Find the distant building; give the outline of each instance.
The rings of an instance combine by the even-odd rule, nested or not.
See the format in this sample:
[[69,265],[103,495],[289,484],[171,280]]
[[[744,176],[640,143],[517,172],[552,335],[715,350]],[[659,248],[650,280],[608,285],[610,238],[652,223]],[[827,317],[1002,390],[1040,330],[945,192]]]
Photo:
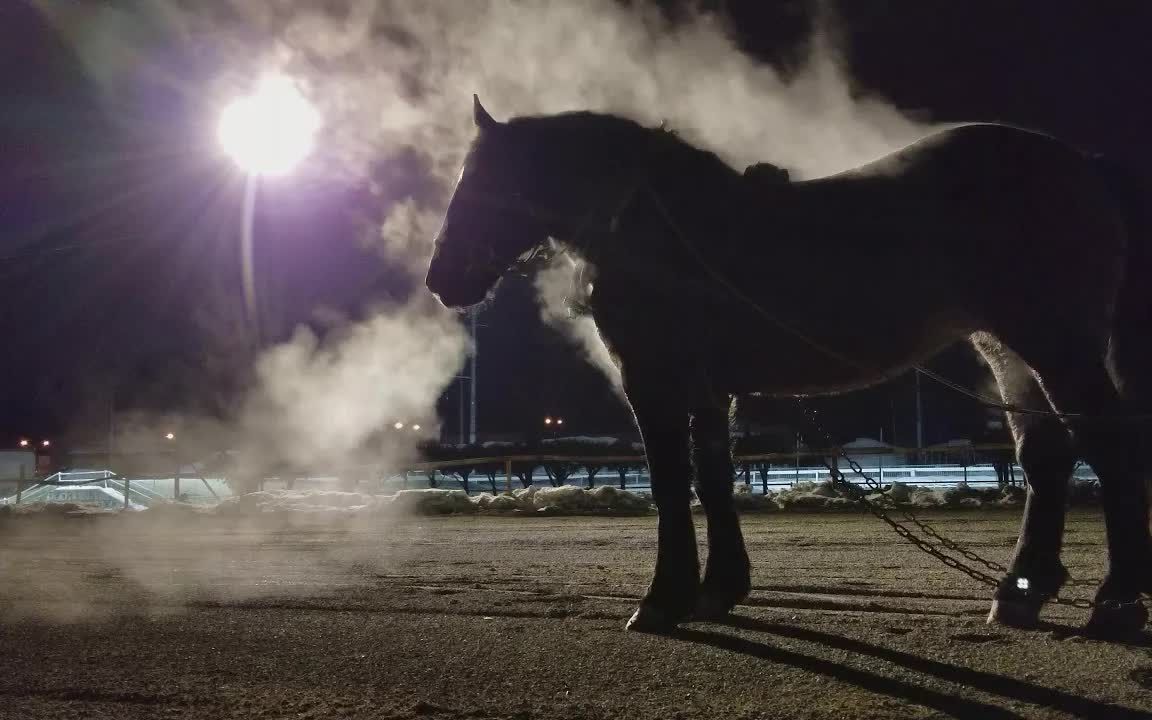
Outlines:
[[[881,465],[885,467],[901,466],[907,464],[910,460],[903,454],[897,453],[895,446],[887,443],[869,438],[859,438],[847,443],[842,446],[847,457],[864,467],[873,468]],[[840,465],[844,466],[849,463],[840,457]]]
[[20,451],[0,451],[0,497],[6,497],[15,493],[18,480],[23,477],[27,481],[31,481],[36,475],[36,453],[32,451],[18,450]]

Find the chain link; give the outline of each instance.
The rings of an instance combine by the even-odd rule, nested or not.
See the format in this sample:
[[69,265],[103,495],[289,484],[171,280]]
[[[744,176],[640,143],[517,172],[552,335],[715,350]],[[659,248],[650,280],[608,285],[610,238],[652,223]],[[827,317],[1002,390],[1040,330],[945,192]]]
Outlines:
[[[848,480],[842,471],[827,461],[823,461],[830,474],[833,483],[847,491],[850,497],[870,513],[891,527],[899,536],[948,567],[957,570],[990,587],[997,588],[1001,584],[999,579],[946,554],[930,542],[918,536],[904,524],[892,518],[885,509],[896,510],[907,520],[946,549],[959,554],[971,562],[978,563],[995,572],[1007,574],[1008,569],[1000,563],[984,558],[967,548],[943,536],[930,525],[920,520],[903,508],[899,508],[887,494],[880,483],[863,471],[862,467],[834,442],[831,436],[819,423],[814,410],[804,405],[799,397],[797,401],[810,424],[819,434],[824,436],[829,446],[838,448],[840,457],[847,461],[853,472],[863,479],[868,488],[880,494],[880,501],[871,500],[864,489]],[[1090,600],[1065,598],[1054,595],[1046,601],[1055,604],[1085,609],[1095,608],[1096,603]],[[1067,584],[1073,586],[1088,586],[1095,583],[1090,580],[1069,580]]]

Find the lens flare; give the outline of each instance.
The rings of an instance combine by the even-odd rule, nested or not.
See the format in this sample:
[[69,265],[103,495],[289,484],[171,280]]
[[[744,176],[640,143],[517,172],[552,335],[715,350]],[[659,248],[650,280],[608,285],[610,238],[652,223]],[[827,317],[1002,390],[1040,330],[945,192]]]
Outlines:
[[246,172],[256,175],[274,176],[286,174],[311,152],[320,123],[319,113],[304,97],[290,79],[280,76],[269,76],[262,81],[253,95],[236,99],[222,111],[218,128],[218,137],[224,149]]

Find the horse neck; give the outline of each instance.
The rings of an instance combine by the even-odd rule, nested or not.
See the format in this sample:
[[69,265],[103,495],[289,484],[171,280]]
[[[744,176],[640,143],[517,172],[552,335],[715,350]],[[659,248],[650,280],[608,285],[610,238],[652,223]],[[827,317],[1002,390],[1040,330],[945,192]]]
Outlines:
[[[598,219],[603,226],[568,245],[594,263],[627,266],[650,261],[653,253],[661,255],[685,242],[700,242],[707,234],[709,243],[718,240],[714,235],[730,225],[734,214],[742,212],[739,203],[743,196],[742,177],[714,156],[679,143],[648,158],[648,162],[633,173],[623,172],[624,180],[618,182],[614,204],[606,207],[608,213]],[[606,174],[603,183],[613,182]]]

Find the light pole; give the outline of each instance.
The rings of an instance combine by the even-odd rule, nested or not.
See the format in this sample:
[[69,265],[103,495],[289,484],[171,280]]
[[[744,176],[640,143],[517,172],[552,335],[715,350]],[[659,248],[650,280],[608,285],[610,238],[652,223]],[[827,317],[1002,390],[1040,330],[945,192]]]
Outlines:
[[478,346],[477,320],[478,310],[474,309],[470,312],[471,320],[471,330],[473,345],[471,358],[470,379],[470,426],[469,444],[475,445],[477,441],[477,368]]
[[224,150],[246,174],[241,239],[241,266],[244,300],[250,326],[259,338],[258,321],[256,311],[253,252],[253,241],[257,180],[263,176],[279,176],[287,174],[312,151],[316,134],[320,126],[320,114],[303,96],[292,80],[281,75],[268,75],[261,80],[252,94],[232,101],[221,112],[218,128],[218,138]]

